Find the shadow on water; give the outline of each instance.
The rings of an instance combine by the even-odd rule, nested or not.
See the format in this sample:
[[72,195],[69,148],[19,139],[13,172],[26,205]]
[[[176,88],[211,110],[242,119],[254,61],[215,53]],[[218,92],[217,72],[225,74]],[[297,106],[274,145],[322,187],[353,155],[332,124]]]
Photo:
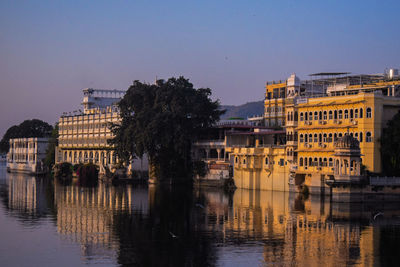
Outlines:
[[123,265],[150,266],[211,266],[215,265],[215,253],[212,242],[207,236],[203,234],[202,227],[197,220],[199,210],[195,208],[194,196],[191,188],[183,187],[167,187],[151,186],[149,189],[149,210],[146,216],[140,213],[133,214],[124,212],[117,213],[114,217],[114,222],[113,229],[119,238],[120,248],[118,255],[118,263]]

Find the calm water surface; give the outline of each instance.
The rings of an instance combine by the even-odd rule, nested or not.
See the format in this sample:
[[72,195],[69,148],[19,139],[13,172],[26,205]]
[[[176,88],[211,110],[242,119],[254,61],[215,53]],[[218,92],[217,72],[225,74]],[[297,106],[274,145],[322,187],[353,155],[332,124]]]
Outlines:
[[220,190],[208,189],[189,191],[185,189],[161,189],[142,187],[116,187],[100,184],[94,188],[88,188],[54,182],[49,179],[6,173],[4,166],[0,166],[0,266],[77,266],[86,265],[111,266],[122,265],[145,266],[323,266],[399,266],[400,254],[400,209],[398,203],[379,203],[360,205],[331,204],[328,198],[311,196],[307,201],[297,194],[278,192],[238,190],[233,194],[227,194]]

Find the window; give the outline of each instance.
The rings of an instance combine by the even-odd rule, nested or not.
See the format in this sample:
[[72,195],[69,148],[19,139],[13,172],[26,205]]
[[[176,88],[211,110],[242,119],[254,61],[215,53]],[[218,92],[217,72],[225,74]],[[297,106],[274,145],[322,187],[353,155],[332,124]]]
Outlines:
[[344,119],[348,119],[349,118],[349,114],[348,110],[345,110],[344,113]]
[[299,141],[301,143],[305,142],[304,141],[303,134],[300,134]]
[[359,113],[359,118],[363,118],[363,110],[364,109],[360,108]]
[[333,112],[330,110],[328,114],[329,114],[329,120],[332,120],[333,118]]
[[314,114],[314,120],[318,120],[318,112],[315,111]]
[[318,158],[314,158],[313,165],[314,166],[318,166]]
[[358,118],[358,109],[355,109],[354,112],[354,118]]
[[354,115],[353,113],[353,109],[350,109],[350,119],[353,119]]
[[338,136],[340,138],[343,136],[342,133],[339,133]]
[[281,158],[279,162],[280,167],[281,166],[284,166],[284,159]]
[[313,120],[312,113],[313,112],[309,112],[309,120]]
[[299,166],[303,166],[303,158],[300,158],[299,161]]
[[246,159],[243,159],[243,164],[246,164]]
[[343,118],[343,111],[341,110],[339,110],[339,117],[338,115],[339,120]]
[[327,134],[324,134],[323,137],[323,142],[327,142],[328,141],[327,138]]
[[302,111],[300,114],[300,121],[303,121],[304,120]]
[[336,120],[338,118],[337,114],[337,110],[335,110],[334,113],[334,119]]
[[322,120],[323,115],[322,117],[322,111],[320,111],[319,114],[319,120]]
[[331,158],[329,158],[329,167],[333,167],[333,159]]
[[319,134],[319,138],[318,142],[320,142],[321,144],[322,140],[322,134]]
[[323,120],[327,120],[327,111],[324,111],[323,114]]
[[265,165],[268,165],[269,161],[267,156],[265,159]]
[[368,107],[366,110],[366,118],[371,118],[372,116],[372,109]]
[[304,113],[305,117],[305,121],[309,120],[308,119],[308,113],[306,112]]
[[314,142],[317,143],[318,141],[318,135],[316,134],[314,134]]
[[307,158],[304,158],[304,166],[307,166],[308,165]]
[[366,135],[366,142],[372,142],[372,137],[371,132],[367,132]]
[[327,158],[324,158],[323,161],[323,166],[326,167],[327,165]]
[[360,132],[359,137],[359,142],[363,142],[363,134],[364,133]]
[[309,134],[309,142],[312,142],[312,134]]

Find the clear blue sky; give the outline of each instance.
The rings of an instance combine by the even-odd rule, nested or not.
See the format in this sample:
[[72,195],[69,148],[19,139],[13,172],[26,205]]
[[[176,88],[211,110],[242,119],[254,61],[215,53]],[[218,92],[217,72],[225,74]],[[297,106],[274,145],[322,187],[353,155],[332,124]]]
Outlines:
[[400,1],[187,1],[133,1],[0,1],[0,136],[10,126],[32,118],[43,119],[53,124],[64,111],[71,111],[78,108],[82,98],[81,89],[86,87],[127,89],[133,80],[152,82],[156,77],[163,78],[182,75],[190,79],[196,87],[211,87],[214,97],[220,99],[223,104],[237,104],[263,99],[265,81],[284,79],[294,71],[304,79],[308,73],[323,71],[349,71],[355,73],[380,73],[387,67],[400,67],[400,46],[399,21]]

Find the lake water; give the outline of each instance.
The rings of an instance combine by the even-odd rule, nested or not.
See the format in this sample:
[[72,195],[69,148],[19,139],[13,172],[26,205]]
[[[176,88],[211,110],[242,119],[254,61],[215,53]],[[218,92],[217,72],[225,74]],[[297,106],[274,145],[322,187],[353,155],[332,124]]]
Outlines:
[[117,266],[121,265],[146,266],[323,266],[399,266],[400,252],[400,209],[398,203],[379,203],[359,205],[331,204],[328,198],[312,196],[305,200],[298,194],[280,192],[237,190],[231,195],[215,189],[189,190],[185,188],[163,189],[127,186],[117,187],[100,184],[94,188],[87,188],[74,185],[63,185],[48,179],[7,173],[2,165],[0,171],[0,266]]

